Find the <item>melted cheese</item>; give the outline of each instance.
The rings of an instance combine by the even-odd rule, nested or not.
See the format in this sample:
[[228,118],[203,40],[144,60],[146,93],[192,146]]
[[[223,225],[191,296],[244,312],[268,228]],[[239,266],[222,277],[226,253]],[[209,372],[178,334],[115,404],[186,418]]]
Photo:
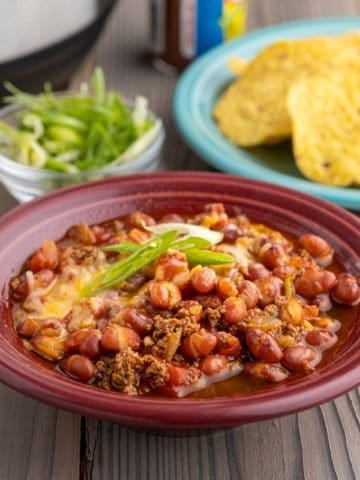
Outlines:
[[72,310],[72,308],[83,300],[80,296],[80,291],[84,285],[92,279],[101,270],[90,267],[81,267],[71,272],[71,276],[65,275],[58,277],[51,289],[45,292],[46,293],[36,290],[30,295],[26,301],[29,305],[31,312],[29,318],[35,318],[40,320],[49,318],[62,319]]

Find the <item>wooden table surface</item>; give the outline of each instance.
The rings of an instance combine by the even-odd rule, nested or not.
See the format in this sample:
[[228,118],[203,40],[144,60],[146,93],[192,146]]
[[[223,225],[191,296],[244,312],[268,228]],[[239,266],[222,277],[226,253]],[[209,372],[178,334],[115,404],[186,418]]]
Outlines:
[[[108,422],[101,422],[56,409],[25,397],[0,385],[0,480],[71,480],[76,479],[167,480],[228,479],[251,480],[360,480],[360,390],[354,390],[334,401],[301,413],[278,419],[246,425],[233,429],[200,436],[164,436],[134,431]],[[171,98],[176,78],[163,75],[152,68],[147,57],[148,33],[147,3],[142,0],[122,0],[116,9],[96,47],[83,64],[73,80],[74,85],[87,77],[95,63],[103,66],[110,86],[120,90],[129,98],[140,92],[149,98],[152,107],[165,121],[167,132],[162,164],[162,169],[208,169],[207,165],[188,149],[176,132],[171,117]],[[360,14],[360,0],[250,0],[249,29],[289,20],[312,17]],[[4,212],[16,204],[2,188],[0,194],[0,213]]]

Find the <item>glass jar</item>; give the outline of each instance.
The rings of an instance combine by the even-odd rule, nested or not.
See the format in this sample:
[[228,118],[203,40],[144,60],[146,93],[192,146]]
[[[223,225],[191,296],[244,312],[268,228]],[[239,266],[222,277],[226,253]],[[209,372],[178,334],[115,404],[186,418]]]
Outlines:
[[225,41],[236,37],[244,33],[246,28],[247,0],[151,0],[151,36],[153,63],[159,69],[167,71],[180,71],[194,59],[209,49]]

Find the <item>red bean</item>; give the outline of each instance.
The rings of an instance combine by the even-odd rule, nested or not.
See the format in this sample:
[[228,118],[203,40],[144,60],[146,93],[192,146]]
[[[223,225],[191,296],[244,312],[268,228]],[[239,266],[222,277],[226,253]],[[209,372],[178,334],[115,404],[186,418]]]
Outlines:
[[21,275],[15,278],[11,281],[11,292],[12,298],[16,301],[24,301],[26,297],[27,297],[29,292],[29,288],[26,276],[25,274],[21,274]]
[[110,324],[104,329],[101,339],[101,347],[106,351],[114,353],[118,353],[128,347],[132,348],[133,350],[137,350],[140,345],[140,337],[133,329],[119,326],[114,324]]
[[277,277],[273,276],[266,276],[268,277],[260,278],[254,282],[259,289],[260,295],[260,299],[259,304],[263,307],[271,303],[273,303],[276,297],[281,294],[281,291],[283,283],[282,280]]
[[267,248],[262,252],[260,250],[260,258],[262,262],[265,266],[271,270],[283,264],[287,258],[286,254],[283,247],[281,245],[275,244]]
[[244,370],[244,374],[248,376],[257,381],[264,382],[278,383],[286,379],[289,375],[289,373],[286,369],[279,365],[262,362],[250,362],[245,365]]
[[96,321],[96,327],[101,331],[102,331],[106,328],[109,323],[109,320],[104,318],[101,318]]
[[198,332],[196,332],[185,338],[181,348],[182,352],[187,358],[192,359],[197,359],[209,355],[214,349],[217,343],[217,338],[213,333],[208,332],[204,329],[202,329]]
[[141,336],[145,336],[153,329],[154,321],[151,316],[147,314],[144,310],[134,309],[136,308],[130,308],[125,312],[124,316],[124,320],[128,326],[129,326],[134,330]]
[[95,225],[91,227],[91,229],[95,236],[95,242],[97,245],[101,244],[106,243],[110,240],[113,235],[112,231],[107,231],[105,228],[98,225]]
[[253,281],[259,279],[264,278],[271,275],[271,273],[265,266],[260,263],[252,263],[254,264],[249,264],[247,277],[251,280]]
[[244,280],[238,288],[239,294],[244,300],[248,309],[254,308],[256,306],[260,299],[260,293],[258,287],[252,282],[248,280]]
[[277,277],[278,277],[283,280],[290,275],[292,275],[296,271],[294,267],[290,265],[281,265],[273,269],[272,274]]
[[224,235],[223,241],[228,242],[233,242],[238,238],[242,236],[242,233],[238,226],[234,224],[228,224],[221,230]]
[[139,336],[133,329],[125,327],[120,327],[127,341],[127,346],[134,350],[138,350],[141,340]]
[[154,218],[147,214],[140,211],[134,211],[128,218],[128,223],[133,227],[138,228],[142,228],[145,226],[150,226],[155,225],[156,222],[155,222]]
[[75,354],[65,359],[61,364],[62,369],[71,376],[83,382],[88,382],[94,377],[96,372],[95,367],[91,361],[87,358],[81,355]]
[[153,306],[157,308],[168,309],[172,309],[181,299],[181,294],[179,288],[171,282],[163,281],[152,283],[150,287],[150,299]]
[[336,335],[326,330],[320,330],[314,329],[306,334],[305,338],[306,342],[312,346],[319,347],[323,350],[329,349],[336,343],[337,339]]
[[316,259],[320,259],[327,256],[333,252],[333,249],[329,243],[325,240],[318,236],[313,234],[308,233],[301,236],[298,240],[298,245],[306,250],[312,257]]
[[260,329],[255,328],[251,328],[247,330],[245,337],[247,345],[251,353],[256,359],[264,361],[270,363],[276,363],[280,361],[283,355],[281,350],[275,339],[271,335],[264,332]]
[[297,293],[307,298],[312,298],[321,293],[326,293],[330,291],[335,285],[337,281],[335,274],[329,271],[325,270],[318,270],[314,268],[306,268],[300,276],[296,278],[294,283],[295,287]]
[[239,297],[228,297],[224,302],[223,306],[225,310],[223,315],[223,319],[225,323],[231,324],[235,324],[239,322],[246,316],[247,312],[246,304],[244,299]]
[[191,283],[194,289],[198,292],[203,294],[208,293],[214,289],[216,285],[217,281],[216,274],[214,270],[208,267],[202,267],[194,270],[191,276]]
[[64,348],[65,352],[70,353],[80,353],[92,359],[100,355],[100,343],[101,333],[96,330],[87,330],[83,329],[70,333],[67,338],[65,342]]
[[285,367],[289,368],[292,371],[299,372],[303,372],[310,371],[314,369],[312,362],[316,359],[317,355],[315,351],[312,348],[300,345],[288,347],[283,351],[284,355],[282,361]]
[[18,325],[17,330],[18,333],[23,337],[30,338],[34,336],[38,332],[40,328],[40,324],[39,321],[32,319],[26,318],[22,323]]
[[89,330],[82,329],[84,330],[79,330],[69,333],[69,334],[65,342],[64,349],[66,353],[70,353],[79,352],[81,340],[87,335],[88,331]]
[[228,333],[224,332],[219,332],[217,335],[217,343],[215,351],[217,353],[229,357],[238,357],[242,350],[240,342],[238,338]]
[[204,358],[200,361],[200,367],[201,369],[205,374],[210,376],[218,373],[222,371],[226,367],[228,363],[228,359],[224,356],[222,355],[218,355],[214,354],[216,355],[210,355]]
[[93,359],[100,355],[100,342],[101,334],[98,332],[89,332],[80,340],[79,349],[80,353],[88,358]]
[[189,273],[189,269],[186,255],[182,252],[173,250],[175,251],[170,251],[162,255],[157,259],[155,267],[155,280],[160,281],[166,280],[172,282],[178,286],[183,286],[188,281]]
[[236,285],[230,278],[225,277],[219,279],[216,288],[217,294],[223,298],[226,298],[232,296],[236,296],[238,292]]
[[357,305],[360,301],[360,287],[357,280],[355,276],[347,273],[341,273],[337,279],[337,283],[332,290],[332,295],[333,299],[339,303],[350,305]]

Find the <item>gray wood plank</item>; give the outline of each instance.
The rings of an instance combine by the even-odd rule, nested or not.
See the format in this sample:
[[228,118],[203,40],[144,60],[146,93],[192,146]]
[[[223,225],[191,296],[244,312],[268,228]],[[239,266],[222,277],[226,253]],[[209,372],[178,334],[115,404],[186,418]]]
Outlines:
[[249,28],[252,29],[283,22],[311,18],[328,17],[332,16],[359,15],[360,11],[360,3],[356,0],[274,0],[249,0]]
[[[359,423],[351,417],[346,407],[347,397],[345,396],[335,401],[299,414],[269,421],[246,425],[233,429],[198,436],[164,435],[133,431],[107,422],[99,422],[100,432],[92,431],[97,438],[97,447],[93,465],[92,479],[110,478],[159,480],[157,479],[192,480],[212,479],[227,480],[235,479],[244,480],[289,480],[337,479],[341,480],[360,479],[359,462],[360,448]],[[340,412],[339,417],[333,412],[336,408]]]
[[47,406],[13,391],[0,384],[0,478],[5,480],[77,480],[79,476],[80,448],[80,417],[76,415]]
[[[107,422],[100,422],[100,429],[98,437],[98,447],[94,461],[93,478],[117,478],[131,479],[146,478],[150,480],[161,479],[225,479],[256,480],[267,479],[271,480],[286,479],[299,480],[304,479],[339,479],[343,480],[359,478],[359,424],[350,417],[346,409],[346,396],[317,408],[309,410],[300,414],[269,421],[246,425],[237,428],[199,436],[161,435],[130,430]],[[334,409],[341,410],[341,418],[337,419]],[[339,429],[345,431],[342,435]]]
[[[6,191],[4,187],[0,184],[0,215],[6,212],[7,211],[11,208],[17,205],[17,201]],[[0,217],[0,221],[1,223],[1,219]]]

